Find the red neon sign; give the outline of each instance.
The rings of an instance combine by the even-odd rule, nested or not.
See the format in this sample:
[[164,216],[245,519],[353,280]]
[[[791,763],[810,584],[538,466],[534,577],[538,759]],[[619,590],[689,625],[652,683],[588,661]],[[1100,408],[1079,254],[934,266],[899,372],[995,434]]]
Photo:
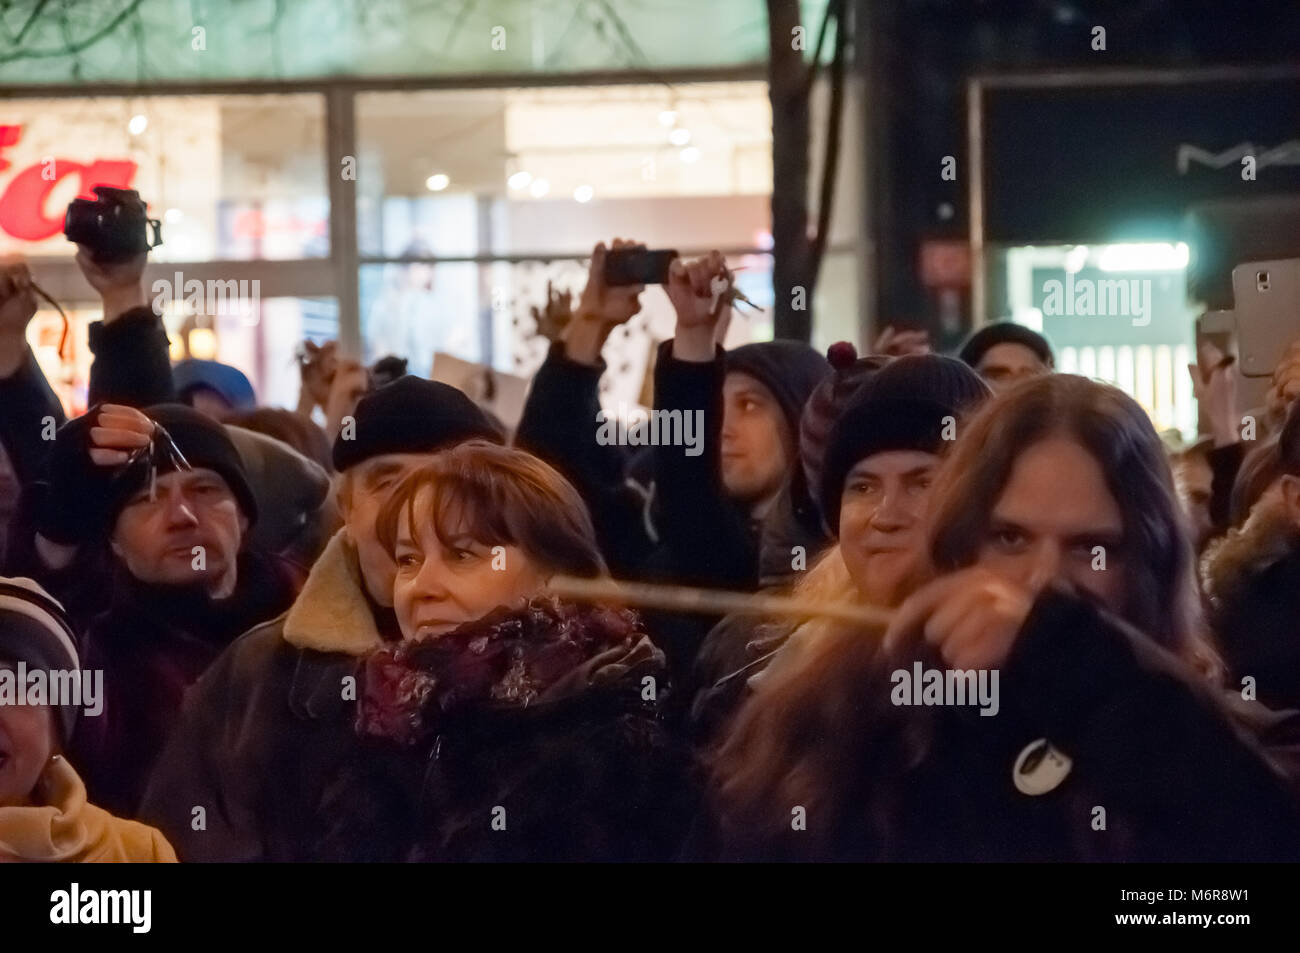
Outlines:
[[[52,217],[46,214],[46,202],[53,189],[68,176],[79,175],[81,188],[78,197],[94,198],[92,187],[99,185],[130,189],[137,167],[134,161],[122,159],[96,159],[86,164],[69,159],[51,158],[31,165],[15,174],[0,196],[0,229],[14,238],[26,241],[40,241],[61,233],[64,217],[62,208]],[[0,125],[0,173],[13,164],[1,154],[5,148],[15,145],[21,137],[21,125]]]

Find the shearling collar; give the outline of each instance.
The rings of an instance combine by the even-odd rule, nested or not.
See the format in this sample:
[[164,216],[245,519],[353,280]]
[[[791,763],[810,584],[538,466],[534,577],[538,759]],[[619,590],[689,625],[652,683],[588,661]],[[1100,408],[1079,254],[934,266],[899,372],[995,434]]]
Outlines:
[[378,629],[370,603],[366,596],[355,548],[346,537],[346,529],[341,529],[330,541],[313,566],[301,592],[286,616],[283,631],[285,641],[298,648],[360,656],[386,645]]
[[1251,578],[1294,553],[1300,553],[1300,531],[1289,520],[1279,501],[1274,500],[1257,506],[1245,523],[1210,544],[1201,558],[1200,571],[1206,593],[1213,605],[1220,605]]

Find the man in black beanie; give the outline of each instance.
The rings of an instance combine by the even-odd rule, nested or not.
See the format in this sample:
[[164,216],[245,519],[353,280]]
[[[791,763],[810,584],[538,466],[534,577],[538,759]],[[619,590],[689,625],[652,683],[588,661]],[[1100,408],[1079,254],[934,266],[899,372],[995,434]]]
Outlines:
[[[189,695],[179,724],[150,780],[139,815],[164,830],[181,857],[188,861],[308,860],[327,833],[319,819],[341,769],[359,752],[352,725],[362,656],[401,637],[391,605],[396,567],[376,538],[376,516],[395,485],[439,451],[473,438],[502,442],[502,433],[464,393],[447,385],[408,375],[367,394],[343,422],[333,447],[337,499],[345,524],[325,548],[287,613],[244,634],[219,657]],[[204,825],[194,824],[195,807],[203,807]]]
[[287,564],[245,548],[248,530],[257,517],[257,508],[240,455],[221,424],[181,404],[160,404],[141,411],[124,405],[104,404],[60,428],[50,458],[48,480],[36,509],[39,539],[58,545],[106,549],[111,563],[111,598],[107,609],[92,620],[81,641],[86,668],[105,672],[104,710],[100,716],[83,721],[71,744],[92,800],[115,813],[133,815],[152,765],[175,721],[182,695],[228,643],[249,627],[279,614],[291,603],[299,580]]
[[1046,338],[1029,328],[1009,321],[988,324],[971,335],[959,351],[959,358],[982,376],[996,392],[1026,378],[1050,372],[1054,369],[1054,355]]
[[[697,416],[702,422],[702,453],[687,456],[680,447],[655,447],[655,523],[660,543],[646,574],[666,582],[697,586],[758,590],[765,563],[792,568],[799,546],[811,557],[822,538],[820,522],[798,461],[799,418],[810,393],[832,371],[825,357],[803,342],[779,341],[750,344],[726,353],[716,342],[716,328],[730,307],[711,290],[732,280],[721,253],[690,262],[674,261],[666,289],[677,316],[674,339],[662,343],[655,366],[655,412]],[[716,617],[651,616],[651,628],[661,638],[684,698],[700,646]],[[764,538],[781,541],[768,546],[764,561]]]

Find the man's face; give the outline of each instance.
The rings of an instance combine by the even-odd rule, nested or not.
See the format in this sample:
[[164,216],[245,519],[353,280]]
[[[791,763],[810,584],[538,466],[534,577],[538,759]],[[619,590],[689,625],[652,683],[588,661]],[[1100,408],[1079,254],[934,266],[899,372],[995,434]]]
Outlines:
[[993,346],[986,351],[975,368],[995,392],[1003,390],[1026,378],[1050,372],[1050,368],[1040,360],[1031,349],[1020,344],[1005,342]]
[[212,595],[221,598],[233,591],[236,581],[236,561],[248,523],[226,481],[216,472],[204,467],[158,475],[152,499],[147,485],[135,494],[119,514],[112,535],[112,549],[136,579],[151,584],[178,585],[203,581]]
[[1174,459],[1172,470],[1178,494],[1190,532],[1198,551],[1213,531],[1210,509],[1212,490],[1212,469],[1204,453],[1185,453]]
[[409,474],[432,459],[433,453],[401,453],[372,457],[349,469],[339,500],[347,534],[357,551],[361,573],[369,596],[379,605],[392,607],[395,564],[377,537],[376,523],[381,509],[394,488]]
[[[52,709],[44,705],[30,705],[0,704],[0,808],[26,804],[54,750],[54,733],[55,717]],[[16,672],[16,665],[6,660],[0,660],[0,669]]]
[[728,495],[746,504],[757,504],[774,495],[779,489],[786,475],[793,450],[793,439],[779,404],[768,388],[746,373],[732,371],[726,375],[723,388],[724,414],[721,436],[721,464],[723,485]]
[[1088,451],[1069,438],[1050,438],[1028,448],[1017,459],[1009,479],[991,514],[987,536],[980,550],[978,563],[1035,592],[1056,580],[1067,581],[1097,596],[1106,607],[1118,614],[1124,612],[1125,572],[1124,529],[1122,514],[1107,485],[1100,465]]
[[223,421],[232,415],[233,407],[215,390],[205,387],[195,387],[188,396],[188,403],[196,410],[215,420]]
[[913,572],[920,562],[924,543],[924,520],[934,473],[940,462],[938,455],[919,451],[903,450],[877,453],[858,462],[850,471],[842,491],[839,534],[842,557],[861,596],[868,603],[888,607],[896,606],[908,595],[907,588]]

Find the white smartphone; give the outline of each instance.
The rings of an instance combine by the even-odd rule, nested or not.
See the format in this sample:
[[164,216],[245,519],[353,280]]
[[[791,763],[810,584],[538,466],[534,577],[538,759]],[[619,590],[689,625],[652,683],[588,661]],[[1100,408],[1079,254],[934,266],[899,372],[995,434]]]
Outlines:
[[1289,344],[1300,339],[1300,258],[1242,263],[1232,271],[1237,346],[1241,372],[1246,377],[1270,377]]

